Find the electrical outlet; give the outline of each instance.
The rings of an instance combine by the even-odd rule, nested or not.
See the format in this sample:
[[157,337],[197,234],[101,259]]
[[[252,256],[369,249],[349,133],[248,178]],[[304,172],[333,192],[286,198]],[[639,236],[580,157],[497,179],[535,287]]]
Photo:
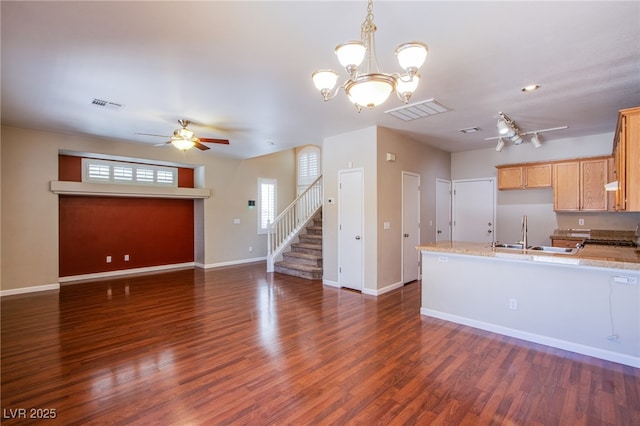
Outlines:
[[517,299],[513,298],[512,298],[510,299],[509,300],[509,309],[513,310],[517,310]]
[[438,259],[439,262],[448,262],[448,257],[444,256],[439,256]]
[[583,226],[585,223],[583,218],[579,218],[581,219],[578,219],[578,224],[581,226]]
[[128,261],[130,260],[130,256],[127,254],[125,254],[124,257],[124,261]]
[[106,256],[106,263],[111,263],[112,261],[112,256]]
[[253,252],[253,247],[251,246],[249,246],[249,252]]

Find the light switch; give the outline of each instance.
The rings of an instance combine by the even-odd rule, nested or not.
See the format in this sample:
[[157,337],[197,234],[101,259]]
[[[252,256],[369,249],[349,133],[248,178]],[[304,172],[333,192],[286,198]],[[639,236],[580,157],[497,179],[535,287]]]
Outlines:
[[241,222],[239,218],[235,218],[233,221],[234,224],[240,224]]
[[384,222],[383,224],[383,228],[386,230],[390,229],[390,222]]

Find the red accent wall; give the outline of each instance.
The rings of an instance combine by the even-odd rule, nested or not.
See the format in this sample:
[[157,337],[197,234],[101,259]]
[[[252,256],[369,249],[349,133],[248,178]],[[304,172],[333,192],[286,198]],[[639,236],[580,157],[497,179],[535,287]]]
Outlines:
[[[172,199],[99,197],[59,195],[59,273],[61,277],[189,262],[194,262],[194,200]],[[82,182],[82,157],[59,155],[59,180]],[[178,168],[178,187],[194,188],[194,170],[189,168]],[[106,262],[107,255],[112,257],[111,263]],[[128,253],[130,261],[123,260]]]
[[[59,195],[59,229],[60,277],[187,262],[194,262],[194,200],[169,199],[93,197]],[[112,263],[106,263],[106,256],[112,256]],[[130,261],[124,261],[125,254],[130,255]]]

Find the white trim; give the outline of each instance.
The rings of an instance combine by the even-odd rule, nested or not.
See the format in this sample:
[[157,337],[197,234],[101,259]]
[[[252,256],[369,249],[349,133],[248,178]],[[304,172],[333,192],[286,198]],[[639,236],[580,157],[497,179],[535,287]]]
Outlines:
[[59,282],[54,284],[51,284],[35,286],[25,287],[14,289],[0,290],[0,297],[22,294],[37,292],[59,290],[60,286]]
[[455,315],[421,307],[420,312],[423,315],[432,317],[476,328],[548,346],[593,357],[634,367],[640,368],[640,356],[636,357],[605,350],[533,333],[523,331]]
[[58,278],[60,283],[74,282],[76,281],[98,279],[114,277],[118,276],[161,271],[191,267],[195,266],[195,262],[187,262],[183,263],[163,265],[128,269],[103,272],[78,275],[63,277]]
[[56,194],[123,197],[153,198],[202,199],[211,197],[211,190],[207,188],[192,188],[170,187],[143,185],[125,185],[101,183],[94,183],[63,181],[50,181],[50,190]]
[[221,262],[210,264],[198,264],[198,267],[205,269],[210,269],[227,266],[241,265],[242,264],[259,262],[266,261],[266,256],[262,257],[250,258],[231,261]]
[[380,289],[363,289],[363,294],[378,296],[403,287],[405,283],[401,282],[397,282],[392,284],[391,284]]
[[322,284],[328,286],[338,288],[340,288],[340,286],[338,282],[322,278]]

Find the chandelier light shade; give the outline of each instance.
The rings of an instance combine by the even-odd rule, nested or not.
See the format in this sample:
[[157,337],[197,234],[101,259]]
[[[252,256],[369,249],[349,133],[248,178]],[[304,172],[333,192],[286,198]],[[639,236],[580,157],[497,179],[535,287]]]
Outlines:
[[419,69],[424,63],[428,54],[428,46],[424,43],[416,41],[402,44],[396,48],[395,53],[399,63],[405,73],[383,73],[379,69],[375,46],[375,33],[377,28],[373,20],[373,5],[372,0],[368,0],[367,16],[361,26],[361,41],[348,41],[340,44],[334,49],[339,62],[344,68],[349,76],[345,82],[336,88],[338,73],[332,70],[321,70],[312,74],[314,85],[319,90],[325,101],[333,99],[342,87],[359,112],[363,107],[372,108],[385,102],[394,91],[402,102],[407,103],[417,88],[420,80],[418,73]]

